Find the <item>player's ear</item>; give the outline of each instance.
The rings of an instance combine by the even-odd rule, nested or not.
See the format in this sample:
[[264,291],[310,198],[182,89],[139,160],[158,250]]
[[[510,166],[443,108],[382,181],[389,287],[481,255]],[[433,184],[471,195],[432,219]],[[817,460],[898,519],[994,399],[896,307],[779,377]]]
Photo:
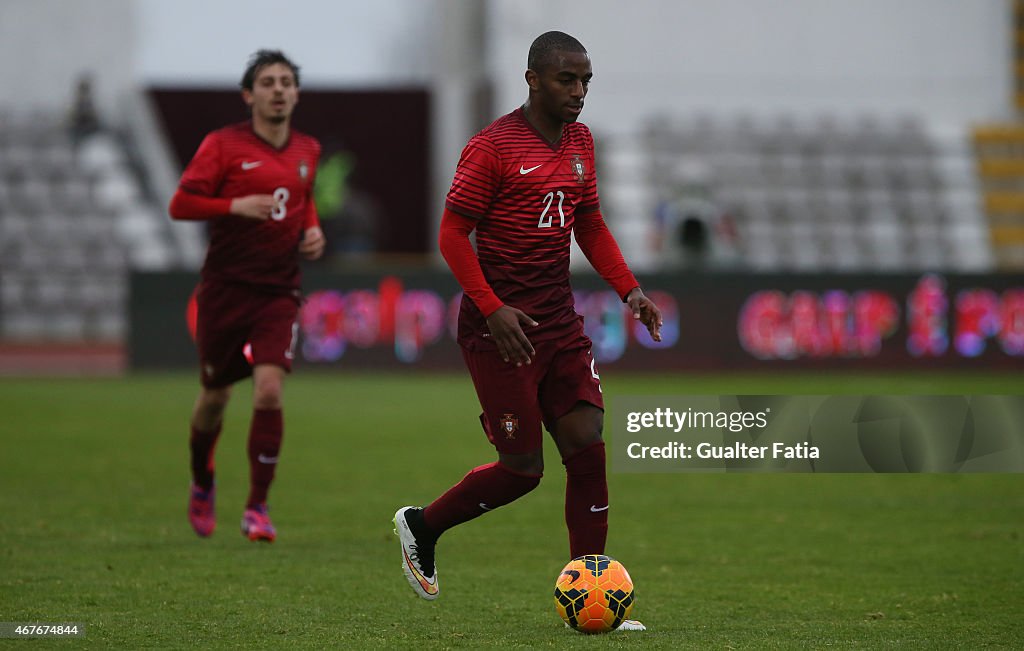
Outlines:
[[241,95],[243,100],[247,106],[251,108],[253,104],[253,99],[252,92],[248,89],[242,88]]
[[531,69],[527,69],[525,76],[526,81],[531,91],[535,92],[539,91],[540,84],[539,81],[539,76],[537,72]]

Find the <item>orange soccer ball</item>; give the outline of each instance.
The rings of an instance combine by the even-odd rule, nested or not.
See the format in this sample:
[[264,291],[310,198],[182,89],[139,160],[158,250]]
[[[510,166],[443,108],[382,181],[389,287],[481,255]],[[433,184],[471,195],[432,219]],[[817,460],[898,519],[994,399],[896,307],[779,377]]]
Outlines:
[[572,560],[563,569],[556,582],[554,596],[556,612],[571,628],[584,633],[604,633],[616,629],[629,615],[635,600],[633,581],[625,568],[619,561],[604,555],[585,555]]

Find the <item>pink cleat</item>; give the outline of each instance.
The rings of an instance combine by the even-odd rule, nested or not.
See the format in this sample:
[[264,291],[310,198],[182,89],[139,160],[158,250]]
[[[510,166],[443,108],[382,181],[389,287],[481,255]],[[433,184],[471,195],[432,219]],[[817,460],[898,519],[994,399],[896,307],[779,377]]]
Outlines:
[[198,536],[205,538],[212,534],[216,525],[216,519],[214,506],[215,500],[215,486],[211,486],[209,490],[204,490],[193,482],[190,487],[190,496],[188,512],[189,521]]
[[276,538],[276,531],[269,518],[266,504],[261,504],[254,507],[246,508],[241,523],[241,530],[243,535],[247,537],[250,541],[260,541],[273,542]]

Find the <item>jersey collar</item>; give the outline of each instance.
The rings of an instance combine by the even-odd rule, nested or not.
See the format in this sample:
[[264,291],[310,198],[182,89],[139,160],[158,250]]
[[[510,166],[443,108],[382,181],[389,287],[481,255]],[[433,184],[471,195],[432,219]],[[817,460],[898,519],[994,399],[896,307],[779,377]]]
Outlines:
[[547,146],[553,151],[558,151],[560,148],[562,143],[565,139],[565,126],[558,140],[553,143],[551,142],[541,133],[534,126],[527,118],[525,114],[525,107],[522,105],[514,112],[527,127],[532,132]]

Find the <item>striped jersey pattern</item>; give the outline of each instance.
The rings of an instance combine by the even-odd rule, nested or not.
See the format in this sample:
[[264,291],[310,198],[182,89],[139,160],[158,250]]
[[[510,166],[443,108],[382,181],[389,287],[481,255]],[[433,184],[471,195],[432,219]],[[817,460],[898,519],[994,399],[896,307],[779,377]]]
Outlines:
[[[552,145],[528,122],[521,107],[500,118],[472,138],[463,150],[446,203],[447,209],[476,220],[477,253],[484,276],[497,296],[507,305],[518,308],[540,324],[526,332],[532,341],[559,338],[580,331],[581,318],[576,314],[569,279],[569,257],[572,227],[576,221],[599,213],[593,139],[584,123],[565,123],[561,139]],[[467,348],[488,348],[486,320],[469,298],[464,296],[459,318],[459,342]]]
[[209,245],[202,272],[204,280],[223,281],[261,286],[270,290],[297,290],[301,279],[297,247],[311,211],[315,211],[312,198],[313,183],[320,154],[320,144],[316,139],[293,129],[286,144],[278,150],[255,134],[250,122],[242,122],[214,131],[207,135],[182,175],[179,188],[187,192],[209,197],[234,198],[255,194],[273,195],[278,202],[270,220],[263,221],[227,215],[209,221]]

